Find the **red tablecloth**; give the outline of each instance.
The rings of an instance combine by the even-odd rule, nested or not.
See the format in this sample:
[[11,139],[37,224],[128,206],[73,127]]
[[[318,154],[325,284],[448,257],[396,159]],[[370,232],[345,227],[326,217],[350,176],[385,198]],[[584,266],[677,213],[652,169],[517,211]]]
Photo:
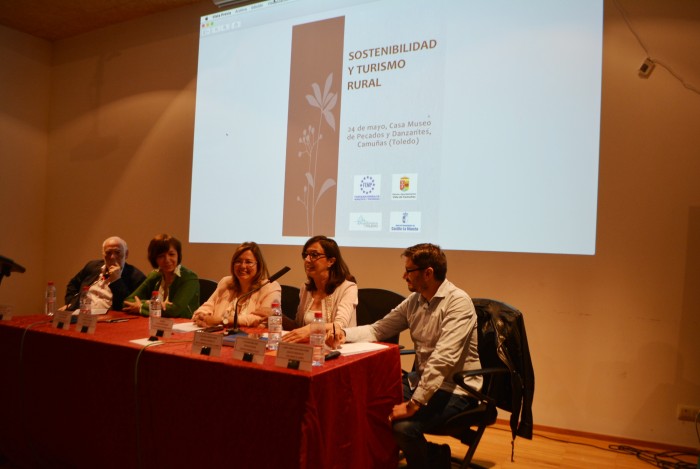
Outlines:
[[221,358],[190,354],[192,334],[176,334],[164,344],[145,348],[128,341],[147,336],[147,318],[135,318],[123,323],[98,323],[95,334],[53,329],[44,316],[26,316],[0,322],[0,377],[0,453],[21,467],[81,468],[178,467],[296,468],[377,468],[396,467],[397,451],[387,419],[392,406],[401,401],[401,374],[398,348],[394,345],[383,351],[339,358],[309,373],[274,367],[274,357],[269,353],[262,365],[233,360],[231,348],[223,347]]

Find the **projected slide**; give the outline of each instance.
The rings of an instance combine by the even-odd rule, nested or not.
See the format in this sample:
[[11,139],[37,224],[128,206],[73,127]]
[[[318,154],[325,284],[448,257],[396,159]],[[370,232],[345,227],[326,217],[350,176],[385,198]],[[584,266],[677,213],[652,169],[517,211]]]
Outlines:
[[237,243],[250,239],[265,244],[301,245],[311,235],[326,234],[345,246],[403,247],[427,240],[448,249],[580,254],[595,254],[602,42],[602,0],[467,1],[357,0],[273,0],[201,17],[190,219],[190,242]]

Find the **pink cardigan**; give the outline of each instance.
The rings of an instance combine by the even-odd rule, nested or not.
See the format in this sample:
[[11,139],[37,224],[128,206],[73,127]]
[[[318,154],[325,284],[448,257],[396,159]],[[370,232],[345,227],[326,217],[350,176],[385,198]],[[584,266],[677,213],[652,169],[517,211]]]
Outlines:
[[[229,324],[233,321],[235,298],[233,298],[232,284],[232,276],[226,276],[219,282],[215,291],[208,300],[197,309],[193,316],[199,313],[209,313],[212,315],[206,320],[210,324],[220,324],[226,314],[229,318]],[[259,291],[254,293],[243,303],[239,305],[238,316],[238,324],[242,326],[250,325],[254,319],[252,313],[261,307],[269,308],[274,300],[280,301],[281,297],[281,287],[276,281],[265,285]]]

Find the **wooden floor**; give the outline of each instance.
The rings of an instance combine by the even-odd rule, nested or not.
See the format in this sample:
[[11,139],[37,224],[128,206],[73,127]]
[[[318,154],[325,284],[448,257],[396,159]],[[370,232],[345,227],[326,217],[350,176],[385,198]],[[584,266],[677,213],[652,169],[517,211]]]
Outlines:
[[[515,450],[515,462],[510,461],[511,446],[510,429],[504,424],[497,424],[487,429],[474,457],[473,462],[485,468],[494,469],[508,468],[515,469],[548,468],[587,469],[648,469],[655,466],[643,461],[634,455],[617,453],[605,450],[614,442],[536,430],[532,440],[516,439]],[[441,444],[445,443],[450,445],[453,457],[463,458],[467,448],[457,440],[447,437],[428,436],[428,440]],[[696,468],[697,456],[684,456],[679,459],[689,465],[683,467]],[[0,469],[17,469],[5,462],[0,457]],[[634,447],[639,450],[647,450],[658,454],[659,448]],[[459,464],[453,462],[453,469],[459,468]],[[405,460],[400,462],[399,467],[405,467]],[[554,440],[566,440],[566,442]]]
[[[638,469],[656,467],[634,455],[606,451],[612,442],[536,430],[532,440],[517,438],[515,445],[515,462],[510,462],[511,448],[510,430],[506,425],[497,424],[487,429],[476,452],[473,462],[489,469],[511,468],[516,469],[543,468],[594,469]],[[427,439],[436,443],[446,443],[450,445],[453,457],[463,458],[467,448],[457,440],[449,437],[437,437],[431,436]],[[680,458],[694,469],[697,463],[697,456],[687,456]],[[646,449],[657,454],[659,449],[635,447],[640,450]],[[458,464],[453,462],[453,468],[459,468]],[[406,465],[403,460],[399,467]],[[554,440],[566,440],[566,442]]]

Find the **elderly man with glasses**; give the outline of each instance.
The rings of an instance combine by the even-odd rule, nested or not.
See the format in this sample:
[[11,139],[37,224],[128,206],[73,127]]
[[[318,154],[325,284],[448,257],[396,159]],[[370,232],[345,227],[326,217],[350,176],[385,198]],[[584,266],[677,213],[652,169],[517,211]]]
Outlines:
[[90,261],[68,282],[65,298],[66,305],[61,309],[66,310],[74,310],[79,308],[80,295],[82,288],[88,286],[92,309],[122,310],[124,299],[144,281],[145,276],[140,270],[126,262],[129,252],[126,242],[117,236],[108,237],[103,243],[102,248],[103,259]]

